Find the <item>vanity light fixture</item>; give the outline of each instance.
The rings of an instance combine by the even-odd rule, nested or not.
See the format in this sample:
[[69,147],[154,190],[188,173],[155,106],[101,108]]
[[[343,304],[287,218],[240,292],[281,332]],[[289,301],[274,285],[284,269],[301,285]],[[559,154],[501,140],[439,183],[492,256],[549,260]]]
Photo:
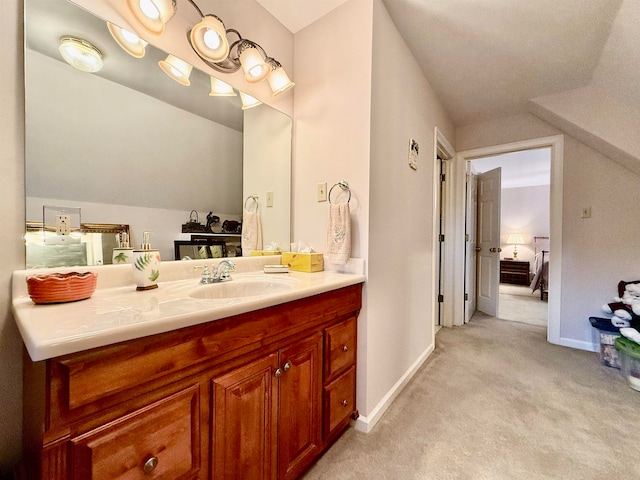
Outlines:
[[148,43],[134,34],[107,21],[107,27],[111,35],[121,48],[130,55],[136,58],[142,58],[145,54],[145,49]]
[[189,86],[190,82],[189,77],[193,66],[190,64],[173,55],[169,54],[166,59],[157,62],[160,67],[166,74],[177,82],[185,86]]
[[150,33],[158,35],[163,33],[165,28],[165,24],[174,16],[177,10],[176,5],[176,0],[127,0],[129,9],[141,26]]
[[209,96],[237,96],[232,86],[222,81],[215,77],[211,76],[211,88]]
[[262,102],[255,98],[241,91],[239,91],[242,102],[242,110],[246,110],[257,106],[261,104]]
[[100,70],[103,65],[102,54],[98,48],[86,40],[72,36],[63,36],[60,38],[59,51],[64,60],[73,67],[83,72],[94,73]]
[[267,77],[267,80],[272,91],[272,96],[277,96],[294,87],[295,83],[291,81],[280,63],[274,59],[268,59],[267,62],[270,68],[270,72]]
[[[293,87],[294,83],[290,81],[281,64],[269,56],[261,46],[255,42],[243,38],[241,34],[235,29],[227,29],[221,19],[213,14],[204,14],[194,0],[185,0],[198,12],[200,19],[187,33],[187,39],[192,49],[204,63],[218,72],[228,74],[234,73],[242,68],[245,75],[245,80],[250,83],[257,83],[267,78],[273,95],[277,95],[286,91]],[[177,0],[127,0],[128,9],[141,27],[153,34],[158,35],[164,33],[165,25],[175,14],[177,10]],[[238,39],[230,43],[229,34],[235,35]]]

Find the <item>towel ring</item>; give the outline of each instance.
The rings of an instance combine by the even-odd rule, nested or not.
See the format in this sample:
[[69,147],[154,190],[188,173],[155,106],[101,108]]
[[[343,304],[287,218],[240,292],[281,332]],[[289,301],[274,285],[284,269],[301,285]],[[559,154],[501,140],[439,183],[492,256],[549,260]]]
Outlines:
[[249,200],[253,200],[254,201],[256,205],[256,210],[258,207],[258,200],[259,196],[257,195],[249,195],[246,199],[244,205],[245,210],[247,210],[247,203]]
[[348,196],[347,203],[349,203],[351,198],[351,190],[350,190],[348,182],[344,180],[341,181],[333,185],[329,191],[328,196],[328,200],[330,204],[331,202],[331,193],[333,189],[337,186],[340,186],[341,189],[348,192]]

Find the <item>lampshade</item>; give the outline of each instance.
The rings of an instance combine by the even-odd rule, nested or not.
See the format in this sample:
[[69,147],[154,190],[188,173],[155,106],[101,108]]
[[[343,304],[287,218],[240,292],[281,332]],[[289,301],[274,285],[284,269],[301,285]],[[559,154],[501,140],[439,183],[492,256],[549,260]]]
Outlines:
[[86,40],[71,36],[64,36],[60,38],[59,51],[64,60],[73,67],[84,72],[95,73],[103,67],[102,54],[96,47]]
[[130,55],[136,58],[142,58],[145,54],[145,48],[148,43],[140,38],[136,35],[109,22],[107,22],[107,27],[111,35],[121,48]]
[[156,34],[162,34],[165,28],[165,24],[173,17],[176,11],[176,4],[175,0],[127,0],[129,9],[141,26],[151,33]]
[[239,60],[245,74],[245,80],[250,83],[256,83],[263,80],[270,73],[271,69],[254,42],[243,40],[238,47]]
[[521,245],[525,244],[524,240],[521,234],[517,233],[511,233],[509,235],[506,243],[512,245]]
[[197,54],[202,58],[211,62],[220,62],[227,58],[229,51],[229,45],[224,24],[217,16],[209,14],[203,17],[201,21],[192,28],[189,34],[192,47]]
[[237,95],[234,90],[232,86],[222,81],[215,77],[211,76],[211,90],[208,96],[235,96]]
[[280,63],[274,60],[273,59],[270,63],[271,72],[268,75],[267,80],[272,91],[272,95],[276,96],[292,88],[296,84],[291,81]]
[[193,66],[190,64],[170,54],[169,54],[166,59],[158,62],[159,66],[166,74],[179,83],[185,86],[189,86],[190,84],[189,77]]
[[240,96],[242,101],[242,110],[245,110],[260,105],[262,102],[255,98],[243,92],[240,92]]

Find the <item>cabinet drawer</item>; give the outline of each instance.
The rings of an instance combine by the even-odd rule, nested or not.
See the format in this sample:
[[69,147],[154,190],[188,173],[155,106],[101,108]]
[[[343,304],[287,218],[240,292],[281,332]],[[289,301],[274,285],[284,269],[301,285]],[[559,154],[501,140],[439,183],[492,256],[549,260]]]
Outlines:
[[325,410],[324,414],[325,422],[324,428],[325,438],[355,411],[355,367],[351,367],[350,369],[324,388],[324,406]]
[[325,357],[324,376],[326,382],[330,380],[350,366],[354,364],[356,356],[356,319],[353,317],[341,323],[326,329],[325,332]]
[[73,480],[104,479],[117,480],[175,479],[191,477],[200,469],[199,386],[195,385],[173,395],[71,440],[71,471]]

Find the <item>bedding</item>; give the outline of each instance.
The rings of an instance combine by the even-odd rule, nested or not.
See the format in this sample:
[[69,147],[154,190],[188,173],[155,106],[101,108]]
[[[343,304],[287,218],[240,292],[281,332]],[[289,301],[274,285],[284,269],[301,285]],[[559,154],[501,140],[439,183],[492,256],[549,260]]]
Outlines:
[[530,285],[532,292],[539,290],[541,300],[544,300],[546,295],[548,299],[549,271],[549,237],[534,237],[534,242],[535,254],[533,266],[534,277]]

